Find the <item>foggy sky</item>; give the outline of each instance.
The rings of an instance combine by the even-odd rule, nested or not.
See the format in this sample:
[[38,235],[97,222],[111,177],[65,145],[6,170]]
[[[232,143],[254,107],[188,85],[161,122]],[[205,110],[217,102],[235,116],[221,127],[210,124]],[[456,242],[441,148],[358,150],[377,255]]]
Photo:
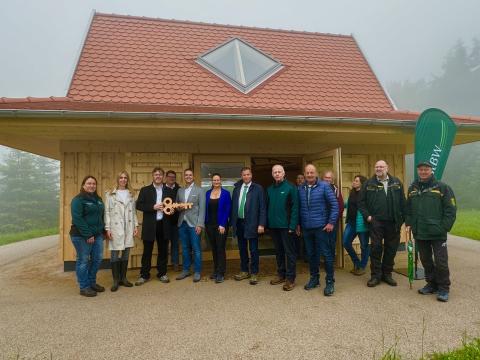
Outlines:
[[239,25],[347,34],[353,34],[380,80],[385,85],[391,81],[416,80],[420,78],[428,78],[440,73],[443,59],[446,53],[460,39],[470,46],[472,37],[480,38],[480,0],[338,0],[334,1],[316,0],[274,0],[168,0],[132,0],[128,1],[118,0],[0,0],[0,97],[65,96],[93,8],[100,12]]

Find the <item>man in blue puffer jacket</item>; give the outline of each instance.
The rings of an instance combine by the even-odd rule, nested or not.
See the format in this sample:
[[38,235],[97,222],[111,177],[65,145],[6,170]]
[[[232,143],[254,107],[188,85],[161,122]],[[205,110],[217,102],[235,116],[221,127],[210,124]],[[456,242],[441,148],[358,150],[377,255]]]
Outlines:
[[[300,208],[300,223],[304,236],[306,249],[310,267],[310,281],[304,286],[305,290],[310,290],[319,286],[319,271],[320,255],[324,255],[325,259],[326,279],[326,286],[324,290],[324,296],[332,296],[334,292],[334,255],[331,246],[329,246],[329,238],[328,233],[333,231],[336,222],[339,214],[339,208],[337,199],[333,191],[328,183],[318,179],[317,171],[314,165],[308,164],[305,168],[305,176],[306,182],[302,185],[298,187]],[[298,234],[301,229],[297,229]]]

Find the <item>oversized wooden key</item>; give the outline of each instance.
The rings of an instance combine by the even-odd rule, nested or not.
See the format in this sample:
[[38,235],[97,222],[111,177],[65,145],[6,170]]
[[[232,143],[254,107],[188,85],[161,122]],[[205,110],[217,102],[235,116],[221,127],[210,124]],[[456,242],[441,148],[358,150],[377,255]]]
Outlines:
[[170,197],[166,197],[163,201],[163,205],[164,205],[163,211],[166,215],[170,215],[173,214],[174,210],[179,207],[181,207],[184,209],[191,209],[193,205],[193,203],[174,203],[172,199]]

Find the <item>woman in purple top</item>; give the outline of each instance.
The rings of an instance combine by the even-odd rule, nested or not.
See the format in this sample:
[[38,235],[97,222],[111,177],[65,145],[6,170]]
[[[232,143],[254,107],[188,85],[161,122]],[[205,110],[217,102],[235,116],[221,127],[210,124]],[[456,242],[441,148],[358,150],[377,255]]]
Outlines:
[[214,264],[214,271],[210,278],[215,280],[216,283],[222,283],[224,280],[224,276],[226,269],[226,254],[225,247],[228,230],[228,223],[231,206],[231,198],[230,194],[227,190],[222,188],[221,179],[220,174],[216,173],[212,175],[212,188],[206,192],[206,200],[205,223],[207,235],[211,246]]

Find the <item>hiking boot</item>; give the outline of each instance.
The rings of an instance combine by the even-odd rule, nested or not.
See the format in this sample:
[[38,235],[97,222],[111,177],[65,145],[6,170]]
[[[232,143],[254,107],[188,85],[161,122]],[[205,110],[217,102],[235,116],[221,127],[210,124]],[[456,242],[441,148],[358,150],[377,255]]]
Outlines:
[[373,277],[373,275],[367,283],[367,286],[370,287],[374,287],[380,284],[380,280],[376,277]]
[[354,275],[359,276],[364,275],[366,272],[365,268],[362,268],[358,267],[357,269],[356,267],[353,273]]
[[92,285],[91,284],[91,289],[97,292],[97,293],[100,292],[104,292],[105,290],[106,289],[102,286],[96,283]]
[[122,262],[121,260],[120,271],[120,280],[119,285],[122,286],[129,287],[133,287],[133,283],[129,282],[126,276],[128,267],[128,260],[123,260]]
[[199,272],[195,272],[193,276],[193,282],[199,282],[201,279],[201,274]]
[[167,274],[160,276],[159,279],[162,283],[169,283],[170,281],[170,280]]
[[192,272],[183,270],[176,278],[176,280],[182,280],[191,275],[191,273]]
[[217,275],[215,281],[215,283],[223,283],[224,281],[224,276],[222,275]]
[[276,277],[271,280],[270,279],[270,284],[273,285],[277,285],[285,282],[286,281],[284,277],[281,277],[277,275]]
[[418,293],[424,295],[428,295],[437,293],[437,288],[434,286],[430,284],[426,284],[423,288],[419,289],[418,288]]
[[250,285],[254,285],[258,284],[259,281],[258,278],[257,274],[252,274],[249,281]]
[[382,277],[382,281],[383,281],[389,285],[392,286],[397,286],[397,283],[393,278],[391,274],[384,274]]
[[287,279],[285,283],[282,288],[283,288],[284,291],[289,291],[293,290],[295,286],[295,282]]
[[84,289],[80,289],[80,295],[88,297],[92,297],[97,296],[97,292],[90,288],[86,288]]
[[315,288],[319,286],[320,284],[319,279],[316,277],[310,277],[310,278],[307,284],[304,285],[304,289],[306,290],[310,290]]
[[324,289],[324,296],[332,296],[334,292],[334,282],[330,281],[328,281]]
[[135,283],[135,286],[140,286],[144,284],[148,281],[150,280],[148,279],[146,279],[142,277],[139,277]]
[[439,290],[437,294],[437,300],[441,302],[448,302],[449,298],[449,292],[444,290]]
[[239,281],[250,278],[250,274],[247,272],[243,272],[243,271],[238,274],[234,275],[234,279],[238,281]]
[[119,261],[116,261],[111,263],[112,275],[113,279],[113,283],[111,289],[112,292],[116,292],[117,291],[119,287],[120,275],[120,265],[121,265]]

